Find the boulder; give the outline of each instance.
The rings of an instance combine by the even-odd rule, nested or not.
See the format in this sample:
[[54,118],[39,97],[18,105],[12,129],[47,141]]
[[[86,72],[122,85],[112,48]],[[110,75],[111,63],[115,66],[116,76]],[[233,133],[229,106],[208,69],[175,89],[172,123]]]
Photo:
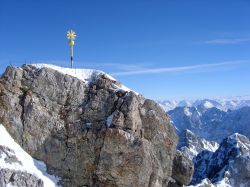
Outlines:
[[172,177],[176,182],[178,184],[183,185],[181,184],[187,185],[190,183],[193,175],[194,170],[194,166],[192,161],[185,156],[184,156],[182,152],[178,151],[176,151],[176,154],[173,163],[174,164],[173,169]]

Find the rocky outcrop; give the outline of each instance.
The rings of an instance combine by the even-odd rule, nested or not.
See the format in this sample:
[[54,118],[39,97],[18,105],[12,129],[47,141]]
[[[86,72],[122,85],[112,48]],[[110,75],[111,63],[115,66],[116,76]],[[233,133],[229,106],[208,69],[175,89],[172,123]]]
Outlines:
[[43,182],[41,179],[39,179],[35,176],[26,172],[19,171],[7,169],[0,169],[0,186],[3,187],[10,186],[27,187],[44,187]]
[[190,183],[193,175],[194,170],[194,166],[192,161],[183,155],[183,153],[179,151],[177,151],[174,160],[173,165],[174,165],[172,174],[172,178],[176,181],[177,184],[182,185],[182,184],[187,185]]
[[[34,175],[26,172],[24,171],[18,170],[18,166],[22,166],[23,164],[16,156],[14,151],[6,146],[0,145],[0,159],[2,160],[0,168],[0,187],[10,186],[14,186],[31,187],[31,186],[38,187],[42,187],[44,186],[43,181]],[[13,168],[15,169],[3,168],[4,167],[2,166],[11,167],[12,165],[14,165]]]
[[[141,187],[147,186],[151,187],[167,186],[172,174],[173,162],[178,138],[165,112],[154,102],[134,93],[122,90],[119,82],[112,80],[104,74],[93,74],[89,83],[72,76],[64,74],[49,68],[39,68],[29,65],[25,65],[21,68],[8,67],[0,80],[0,122],[4,125],[15,140],[33,157],[43,161],[47,164],[49,172],[61,177],[61,186],[88,186],[119,187],[132,186]],[[179,180],[180,185],[189,179]]]

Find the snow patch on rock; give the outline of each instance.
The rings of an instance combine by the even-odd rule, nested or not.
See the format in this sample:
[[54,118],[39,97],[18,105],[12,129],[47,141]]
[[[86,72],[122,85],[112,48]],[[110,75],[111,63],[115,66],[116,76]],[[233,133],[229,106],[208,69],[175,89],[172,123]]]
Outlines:
[[[40,69],[43,68],[48,68],[53,69],[63,74],[66,74],[77,78],[83,81],[87,84],[89,84],[94,76],[103,75],[109,79],[113,81],[115,81],[117,80],[108,74],[102,71],[93,69],[83,69],[67,68],[54,65],[50,64],[30,64],[33,66]],[[123,85],[122,84],[119,88],[116,84],[117,88],[117,89],[121,89],[128,92],[132,91],[133,92],[138,95],[139,95],[138,93],[134,91]]]
[[41,179],[44,183],[44,186],[49,187],[58,187],[57,183],[59,182],[60,178],[56,176],[51,175],[47,173],[47,169],[45,163],[41,161],[34,159],[19,146],[9,134],[3,125],[0,124],[0,145],[4,146],[12,150],[10,153],[16,156],[18,160],[18,162],[9,163],[5,161],[6,156],[4,153],[0,158],[0,168],[13,169],[11,170],[24,171],[34,175]]
[[107,128],[108,127],[110,127],[112,123],[114,115],[112,114],[109,116],[108,117],[106,121]]

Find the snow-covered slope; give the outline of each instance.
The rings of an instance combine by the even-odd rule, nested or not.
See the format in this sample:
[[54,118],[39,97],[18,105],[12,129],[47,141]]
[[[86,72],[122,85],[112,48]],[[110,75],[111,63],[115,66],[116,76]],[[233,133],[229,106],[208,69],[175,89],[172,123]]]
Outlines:
[[249,187],[250,185],[250,142],[248,138],[242,135],[236,133],[224,139],[217,150],[213,153],[208,151],[204,151],[199,154],[194,160],[195,168],[194,176],[192,181],[192,185],[199,186],[203,183],[207,183],[212,182],[216,186],[223,187],[227,186],[238,187]]
[[[111,80],[118,82],[118,81],[113,78],[113,77],[102,71],[93,69],[76,69],[66,68],[58,66],[57,66],[50,64],[30,64],[33,66],[37,68],[50,68],[55,70],[61,73],[70,75],[79,79],[83,81],[88,84],[89,83],[91,82],[92,78],[98,75],[102,75]],[[114,85],[117,86],[117,89],[121,89],[125,91],[132,91],[138,95],[138,93],[132,90],[121,84],[118,86],[119,85]]]
[[207,140],[196,135],[192,132],[189,130],[185,130],[181,137],[180,136],[180,141],[178,147],[179,150],[187,157],[191,160],[201,152],[201,151],[206,150],[213,152],[214,152],[218,149],[219,145],[217,142],[211,141],[207,141]]
[[[57,183],[60,179],[56,176],[50,175],[46,172],[46,165],[41,161],[35,160],[19,146],[13,139],[6,130],[4,126],[0,124],[0,145],[1,149],[0,154],[0,169],[6,169],[13,170],[19,172],[23,172],[28,173],[35,176],[43,181],[44,186],[49,187],[54,187],[58,186]],[[15,185],[11,181],[6,185],[12,186]]]
[[33,66],[37,68],[50,68],[55,70],[61,73],[70,75],[84,81],[84,82],[88,82],[91,81],[92,77],[95,75],[102,74],[106,75],[109,79],[114,80],[115,80],[114,78],[107,74],[101,71],[93,69],[78,69],[66,68],[58,66],[57,66],[50,64],[30,64]]
[[177,107],[193,107],[202,106],[205,108],[210,108],[214,107],[224,111],[231,110],[235,110],[241,108],[245,106],[250,106],[250,96],[239,96],[241,97],[222,98],[208,99],[188,100],[177,101],[175,100],[168,100],[158,101],[158,102],[166,112],[172,110]]
[[[222,179],[222,180],[215,183],[212,183],[209,179],[205,178],[207,179],[203,179],[199,184],[194,185],[190,185],[187,187],[233,187],[235,186],[231,186],[229,183],[227,178]],[[244,186],[239,186],[242,187]]]

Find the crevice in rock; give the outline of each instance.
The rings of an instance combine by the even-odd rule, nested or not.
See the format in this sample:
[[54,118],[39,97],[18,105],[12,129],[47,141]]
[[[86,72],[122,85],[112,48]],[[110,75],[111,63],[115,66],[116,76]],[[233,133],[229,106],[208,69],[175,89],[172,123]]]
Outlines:
[[[106,135],[106,131],[101,132],[99,133],[105,133],[101,136],[99,137],[103,138],[101,140],[101,146],[99,147],[97,157],[96,155],[95,160],[94,162],[96,166],[96,169],[98,168],[100,160],[101,152],[104,145]],[[93,179],[93,184],[97,184],[99,182],[98,177],[96,173],[96,171],[93,173],[92,181]],[[98,184],[97,186],[99,186]]]
[[24,128],[25,124],[25,118],[24,120],[25,111],[25,105],[24,107],[25,103],[25,100],[27,96],[27,94],[29,90],[26,88],[21,88],[22,93],[23,94],[19,96],[19,103],[22,109],[21,110],[21,116],[20,116],[22,125],[22,129],[21,142],[21,146],[23,147],[24,138],[24,134],[25,128],[24,130],[25,126]]

